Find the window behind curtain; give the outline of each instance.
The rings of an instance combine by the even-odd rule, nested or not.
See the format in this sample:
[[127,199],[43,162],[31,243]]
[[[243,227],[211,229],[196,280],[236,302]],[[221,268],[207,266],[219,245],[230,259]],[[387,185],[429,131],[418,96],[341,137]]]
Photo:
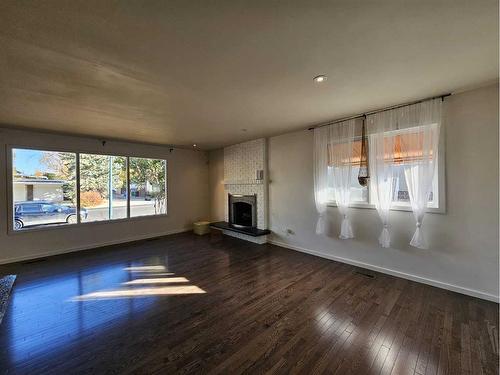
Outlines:
[[[422,159],[424,146],[424,142],[432,142],[432,139],[424,139],[422,127],[414,127],[405,129],[387,132],[386,137],[387,139],[385,152],[387,160],[393,162],[394,174],[394,197],[393,201],[395,206],[410,206],[410,200],[404,172],[404,166],[413,163],[417,163]],[[357,137],[352,143],[352,159],[342,160],[345,166],[351,165],[351,203],[370,203],[370,195],[369,188],[360,185],[358,181],[358,175],[361,156],[361,137]],[[431,155],[432,159],[436,162],[435,174],[433,184],[433,189],[430,195],[429,203],[429,207],[438,207],[438,155]],[[331,153],[339,152],[341,147],[345,147],[346,143],[328,144],[329,168],[329,175],[332,179],[331,171],[334,167],[330,158]],[[393,142],[389,141],[389,137],[393,137]],[[392,150],[388,145],[393,145]]]
[[[404,171],[405,167],[409,165],[418,164],[424,156],[424,143],[428,142],[432,142],[432,134],[427,140],[424,136],[423,127],[419,126],[390,132],[387,133],[386,138],[393,137],[393,142],[387,141],[385,153],[388,161],[393,162],[394,172],[394,190],[393,201],[395,205],[410,206],[410,199]],[[438,207],[438,202],[437,198],[438,192],[438,155],[432,155],[432,149],[430,149],[430,157],[436,165],[432,190],[429,197],[429,207]],[[388,146],[392,144],[392,149]]]
[[[351,165],[351,203],[368,203],[369,199],[368,192],[368,187],[359,185],[358,178],[360,165],[361,153],[361,137],[356,137],[357,139],[352,142],[352,159],[347,159],[342,161],[345,166]],[[328,144],[328,154],[329,158],[328,163],[329,167],[329,178],[332,179],[332,168],[335,168],[330,157],[331,153],[338,152],[342,147],[346,147],[346,143]],[[336,166],[341,168],[342,166]]]

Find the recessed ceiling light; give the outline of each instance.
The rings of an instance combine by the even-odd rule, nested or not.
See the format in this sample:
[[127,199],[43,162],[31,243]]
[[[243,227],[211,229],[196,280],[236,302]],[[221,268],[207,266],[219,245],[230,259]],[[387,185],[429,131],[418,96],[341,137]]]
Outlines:
[[314,76],[313,80],[318,83],[321,83],[326,81],[327,80],[327,76],[325,75],[319,75],[315,77]]
[[193,144],[193,147],[197,147],[197,144]]

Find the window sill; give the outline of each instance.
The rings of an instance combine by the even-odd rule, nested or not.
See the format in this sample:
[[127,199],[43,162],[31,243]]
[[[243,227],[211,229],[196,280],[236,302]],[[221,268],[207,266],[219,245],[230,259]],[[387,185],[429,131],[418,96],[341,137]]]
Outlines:
[[163,218],[168,217],[168,213],[165,214],[147,215],[125,218],[106,220],[97,221],[83,222],[72,224],[63,223],[57,224],[48,224],[41,226],[26,227],[20,230],[15,230],[10,226],[8,230],[8,235],[17,235],[25,233],[39,232],[56,230],[61,229],[86,227],[90,226],[111,224],[129,222],[133,222],[155,218]]
[[[375,205],[367,203],[360,202],[350,203],[350,208],[365,209],[376,209]],[[426,213],[442,214],[446,214],[446,211],[444,207],[428,207]],[[392,211],[401,211],[412,212],[411,206],[393,205],[390,209]],[[329,207],[337,207],[337,204],[334,202],[330,202],[326,204]]]

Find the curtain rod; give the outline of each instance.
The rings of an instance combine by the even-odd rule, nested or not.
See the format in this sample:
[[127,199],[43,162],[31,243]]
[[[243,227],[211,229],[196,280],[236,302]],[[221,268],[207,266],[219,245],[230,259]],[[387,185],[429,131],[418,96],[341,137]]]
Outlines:
[[452,95],[452,93],[449,93],[427,98],[407,103],[383,108],[367,112],[360,114],[347,117],[312,126],[307,129],[312,130],[326,126],[332,125],[338,123],[349,120],[366,117],[368,115],[384,112],[395,109],[420,103],[431,100],[440,98],[444,101],[444,98]]

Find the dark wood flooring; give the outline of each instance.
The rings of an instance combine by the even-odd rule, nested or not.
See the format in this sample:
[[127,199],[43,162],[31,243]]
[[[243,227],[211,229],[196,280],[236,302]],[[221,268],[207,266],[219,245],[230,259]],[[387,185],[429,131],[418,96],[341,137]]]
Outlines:
[[158,239],[54,257],[44,261],[0,267],[0,273],[18,273],[9,308],[0,329],[0,369],[4,374],[160,374],[193,373],[259,374],[264,373],[303,374],[498,374],[498,304],[488,302],[394,277],[362,270],[354,267],[270,245],[258,245],[228,237],[180,234]]

